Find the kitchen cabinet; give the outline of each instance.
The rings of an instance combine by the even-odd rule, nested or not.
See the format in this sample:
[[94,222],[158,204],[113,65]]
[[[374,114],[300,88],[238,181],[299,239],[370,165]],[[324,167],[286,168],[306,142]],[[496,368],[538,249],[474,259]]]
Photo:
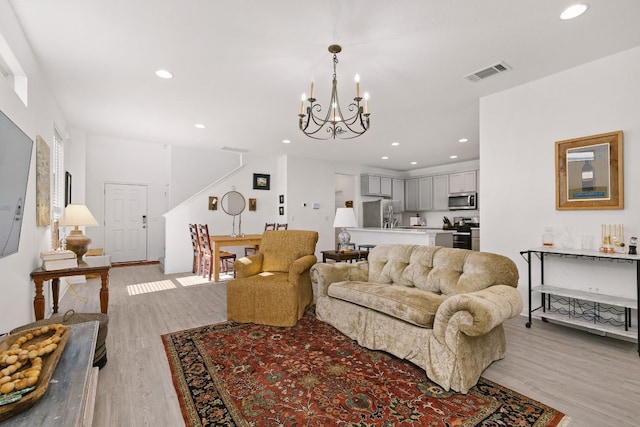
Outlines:
[[405,211],[425,211],[433,209],[433,176],[428,176],[426,177],[413,178],[405,180]]
[[362,174],[361,177],[361,196],[381,196],[386,198],[390,198],[392,194],[392,179],[388,177],[384,177],[366,174]]
[[418,210],[420,211],[433,210],[433,177],[429,176],[427,177],[422,177],[418,179]]
[[418,210],[418,178],[413,178],[405,180],[405,211],[412,211],[414,212]]
[[477,191],[477,170],[473,170],[469,171],[460,172],[449,174],[449,193],[473,192]]
[[400,212],[404,212],[405,206],[405,180],[401,179],[393,178],[392,181],[392,187],[391,198],[394,200],[398,200],[400,205],[400,209],[398,213]]
[[438,211],[448,211],[448,204],[449,182],[449,175],[439,175],[433,177],[433,210]]
[[480,229],[478,228],[471,228],[471,250],[478,251],[480,251]]

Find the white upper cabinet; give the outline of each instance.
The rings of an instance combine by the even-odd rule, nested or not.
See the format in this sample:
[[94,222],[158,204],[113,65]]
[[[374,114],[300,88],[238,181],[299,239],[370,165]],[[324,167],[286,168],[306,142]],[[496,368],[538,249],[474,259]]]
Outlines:
[[384,177],[366,174],[362,174],[361,177],[361,196],[379,196],[387,198],[391,198],[392,194],[392,179],[388,177]]
[[433,177],[429,176],[427,177],[422,177],[418,179],[418,210],[420,211],[433,210]]
[[473,192],[477,192],[477,171],[473,170],[472,171],[468,171],[449,174],[449,193]]
[[437,211],[447,211],[448,209],[449,178],[449,175],[438,175],[434,176],[433,189],[433,209]]
[[392,189],[391,198],[400,202],[400,212],[404,212],[405,208],[405,179],[400,179],[392,178]]

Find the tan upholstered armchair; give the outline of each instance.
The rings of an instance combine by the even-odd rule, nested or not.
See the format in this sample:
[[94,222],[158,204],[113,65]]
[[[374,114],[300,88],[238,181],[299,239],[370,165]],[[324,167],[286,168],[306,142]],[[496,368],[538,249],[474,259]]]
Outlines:
[[315,250],[318,239],[318,233],[314,231],[298,230],[280,230],[276,231],[265,231],[257,254],[239,259],[234,264],[236,279],[227,283],[227,320],[245,323],[249,322],[277,326],[294,326],[302,316],[305,310],[313,302],[313,293],[310,276],[310,269],[317,261]]

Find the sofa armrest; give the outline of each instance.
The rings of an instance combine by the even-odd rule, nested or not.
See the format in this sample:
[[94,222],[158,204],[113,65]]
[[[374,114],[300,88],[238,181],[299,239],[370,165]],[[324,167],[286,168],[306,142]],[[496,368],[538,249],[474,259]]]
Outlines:
[[362,261],[355,263],[316,263],[311,269],[311,275],[312,281],[318,284],[318,296],[327,296],[328,287],[334,282],[349,281],[368,281],[368,261]]
[[487,333],[508,319],[519,315],[524,307],[521,295],[515,288],[505,285],[496,285],[479,291],[454,295],[446,299],[437,310],[434,322],[434,336],[441,344],[445,345],[455,352],[456,335],[461,332],[469,336],[479,336]]
[[262,268],[263,260],[263,254],[259,252],[255,254],[250,256],[237,259],[234,263],[235,277],[238,278],[243,278],[253,276],[261,272]]
[[289,268],[289,282],[295,283],[298,281],[298,277],[311,268],[317,261],[316,255],[306,255],[292,262]]

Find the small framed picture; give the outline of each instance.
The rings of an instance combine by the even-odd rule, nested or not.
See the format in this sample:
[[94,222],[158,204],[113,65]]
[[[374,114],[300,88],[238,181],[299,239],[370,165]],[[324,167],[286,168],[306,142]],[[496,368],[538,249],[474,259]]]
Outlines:
[[283,216],[284,214],[284,206],[280,206],[279,209],[279,215]]
[[284,195],[279,195],[279,202],[280,204],[284,204]]
[[218,197],[216,196],[210,196],[209,199],[208,206],[209,210],[217,210],[218,206]]
[[270,175],[266,174],[260,174],[254,173],[253,176],[253,189],[262,190],[269,190],[270,188]]
[[256,211],[257,207],[257,202],[256,198],[249,198],[249,211]]

